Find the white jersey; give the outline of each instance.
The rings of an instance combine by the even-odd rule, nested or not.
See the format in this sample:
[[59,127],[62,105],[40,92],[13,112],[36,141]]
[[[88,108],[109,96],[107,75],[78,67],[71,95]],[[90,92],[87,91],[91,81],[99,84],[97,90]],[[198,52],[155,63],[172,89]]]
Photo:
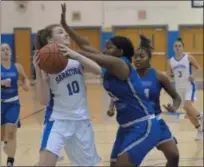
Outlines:
[[50,120],[81,120],[88,119],[90,118],[88,110],[87,101],[86,88],[84,75],[82,66],[79,62],[75,60],[69,59],[68,63],[65,69],[61,72],[57,74],[48,74],[48,81],[51,94],[51,99],[47,107],[47,111],[45,112],[52,112],[50,113],[51,115]]
[[178,88],[185,88],[190,89],[193,85],[194,87],[194,83],[190,82],[188,79],[189,77],[192,73],[192,66],[189,61],[188,56],[188,54],[183,54],[183,56],[180,60],[176,60],[175,56],[174,58],[173,56],[170,60],[170,64],[172,71],[174,75],[175,85]]

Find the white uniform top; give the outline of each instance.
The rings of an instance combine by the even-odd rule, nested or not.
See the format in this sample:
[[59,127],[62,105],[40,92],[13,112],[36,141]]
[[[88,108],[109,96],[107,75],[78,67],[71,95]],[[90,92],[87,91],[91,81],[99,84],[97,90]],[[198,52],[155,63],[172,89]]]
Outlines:
[[49,103],[47,107],[47,111],[45,112],[51,112],[50,115],[50,120],[80,120],[89,119],[90,117],[88,110],[87,101],[86,88],[85,84],[85,80],[83,72],[83,68],[79,62],[75,60],[69,59],[68,63],[65,69],[61,72],[57,74],[48,74],[48,80],[49,86],[51,93],[51,98]]
[[180,60],[176,60],[175,57],[173,57],[169,60],[172,71],[174,75],[175,85],[178,88],[187,88],[191,89],[194,84],[194,83],[189,81],[188,79],[189,77],[192,73],[192,66],[189,61],[188,56],[188,54],[183,54],[182,58]]

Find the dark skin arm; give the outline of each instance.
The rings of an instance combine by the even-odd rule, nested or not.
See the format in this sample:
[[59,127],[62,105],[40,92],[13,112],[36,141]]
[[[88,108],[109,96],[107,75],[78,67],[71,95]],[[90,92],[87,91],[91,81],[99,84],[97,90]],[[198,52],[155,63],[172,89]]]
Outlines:
[[170,81],[168,77],[168,76],[161,72],[157,72],[157,78],[160,82],[160,83],[166,92],[170,95],[173,100],[173,105],[168,104],[166,107],[164,104],[164,108],[168,110],[167,111],[171,112],[175,112],[179,107],[181,103],[181,99],[180,97],[173,86],[172,86]]
[[64,3],[65,4],[61,4],[62,13],[61,14],[61,24],[65,30],[69,35],[74,42],[83,50],[94,53],[100,53],[100,51],[99,51],[92,46],[88,39],[85,38],[79,35],[67,24],[66,19],[66,4]]
[[127,63],[120,59],[112,56],[107,55],[100,53],[101,54],[87,52],[85,51],[79,51],[79,53],[85,56],[99,64],[101,66],[105,68],[114,76],[121,80],[127,80],[129,76],[129,67]]
[[67,25],[66,20],[66,5],[65,3],[61,5],[62,10],[61,19],[61,24],[65,30],[70,36],[77,44],[83,51],[80,51],[79,53],[89,58],[97,63],[101,66],[107,69],[111,74],[115,76],[119,79],[121,80],[125,80],[128,78],[129,74],[129,68],[127,64],[123,61],[117,58],[110,56],[102,54],[102,53],[93,47],[87,39],[82,37],[79,35],[72,29]]

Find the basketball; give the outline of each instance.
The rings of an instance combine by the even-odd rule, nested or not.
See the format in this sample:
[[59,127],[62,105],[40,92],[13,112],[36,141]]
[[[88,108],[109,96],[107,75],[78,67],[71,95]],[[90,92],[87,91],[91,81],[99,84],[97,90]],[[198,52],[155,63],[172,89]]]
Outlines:
[[64,70],[67,65],[68,59],[64,56],[63,56],[58,47],[57,44],[48,44],[41,49],[40,49],[39,53],[38,53],[40,61],[39,66],[42,70],[49,74],[55,74],[59,73]]

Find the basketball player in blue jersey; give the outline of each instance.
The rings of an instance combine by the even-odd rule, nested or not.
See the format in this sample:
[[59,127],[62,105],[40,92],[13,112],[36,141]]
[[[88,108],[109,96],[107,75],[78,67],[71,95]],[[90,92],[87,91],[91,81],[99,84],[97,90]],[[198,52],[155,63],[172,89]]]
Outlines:
[[62,4],[62,17],[61,23],[65,29],[69,34],[74,41],[79,45],[81,49],[85,50],[87,51],[80,51],[81,54],[85,56],[99,64],[103,69],[103,85],[106,90],[113,99],[117,110],[117,121],[120,126],[118,130],[112,153],[113,153],[114,157],[112,156],[116,166],[139,166],[146,155],[150,150],[158,144],[160,137],[160,128],[159,121],[155,118],[154,111],[153,107],[150,102],[147,98],[144,92],[144,89],[140,80],[140,78],[135,69],[132,67],[131,62],[132,57],[134,54],[134,48],[132,43],[127,37],[117,36],[113,37],[107,42],[106,47],[104,54],[92,47],[89,42],[85,39],[76,34],[66,23],[65,16],[65,12],[66,6]]
[[69,59],[64,70],[56,74],[47,74],[39,68],[39,60],[37,54],[34,58],[34,64],[36,71],[36,80],[37,94],[41,103],[46,106],[45,124],[44,126],[40,151],[39,166],[55,166],[61,150],[64,147],[72,166],[95,166],[101,160],[96,150],[94,139],[94,135],[88,110],[86,90],[84,75],[84,69],[97,75],[101,73],[101,69],[99,65],[93,61],[68,48],[70,44],[69,37],[61,25],[55,24],[54,25],[50,25],[39,31],[38,31],[36,39],[36,49],[39,50],[49,43],[58,43],[61,51],[63,55],[68,57]]
[[[152,69],[150,64],[151,58],[151,51],[152,49],[150,44],[150,40],[143,36],[140,36],[141,40],[140,46],[135,52],[135,54],[133,58],[133,62],[140,77],[142,84],[145,89],[145,93],[151,102],[155,110],[155,114],[160,123],[161,135],[159,143],[157,145],[158,150],[161,150],[164,154],[167,159],[167,162],[166,167],[178,167],[179,163],[179,154],[177,146],[175,141],[167,125],[164,120],[160,117],[161,112],[160,103],[160,96],[162,88],[172,97],[173,101],[173,105],[171,105],[163,106],[170,112],[175,112],[178,108],[181,102],[181,99],[178,94],[174,88],[171,84],[170,81],[166,75],[161,72],[157,71],[153,68]],[[108,113],[109,117],[114,115],[114,108],[113,101],[111,101],[111,102]]]
[[22,80],[22,88],[26,91],[28,91],[29,87],[29,82],[27,77],[22,66],[18,63],[12,63],[11,60],[11,50],[8,44],[5,43],[0,46],[1,50],[1,126],[4,130],[5,131],[5,135],[3,139],[6,143],[6,153],[8,157],[7,160],[7,166],[13,166],[14,162],[14,159],[16,151],[16,138],[17,128],[20,124],[19,125],[20,111],[20,106],[18,94],[18,81],[20,76]]
[[[196,77],[200,75],[203,71],[201,67],[194,57],[188,54],[183,51],[184,47],[184,43],[181,38],[179,38],[175,41],[174,46],[175,56],[169,59],[167,75],[168,73],[171,77],[172,73],[174,77],[175,85],[176,89],[182,100],[182,106],[184,110],[185,110],[188,117],[191,122],[197,130],[196,140],[202,140],[203,138],[203,113],[200,113],[193,105],[193,103],[196,99],[196,86],[194,81]],[[195,69],[194,72],[192,72],[192,67],[196,68]]]

